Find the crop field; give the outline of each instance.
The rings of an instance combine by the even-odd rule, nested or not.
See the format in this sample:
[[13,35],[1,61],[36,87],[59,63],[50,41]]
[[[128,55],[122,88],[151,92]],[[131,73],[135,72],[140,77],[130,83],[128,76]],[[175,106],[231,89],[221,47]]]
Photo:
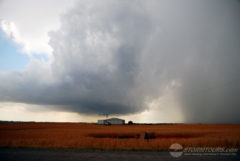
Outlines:
[[[162,125],[113,125],[109,126],[83,123],[0,123],[0,147],[16,147],[39,148],[62,148],[85,149],[118,150],[167,150],[172,143],[179,143],[185,147],[215,147],[236,148],[240,148],[240,125],[214,124],[184,124]],[[146,133],[148,137],[146,139]]]

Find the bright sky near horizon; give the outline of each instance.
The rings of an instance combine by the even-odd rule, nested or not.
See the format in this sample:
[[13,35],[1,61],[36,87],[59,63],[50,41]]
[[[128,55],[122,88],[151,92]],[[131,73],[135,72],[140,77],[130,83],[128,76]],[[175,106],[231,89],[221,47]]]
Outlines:
[[94,122],[98,119],[104,118],[106,114],[119,117],[136,122],[150,122],[225,123],[240,123],[239,115],[240,109],[240,87],[239,83],[240,79],[240,3],[236,0],[215,0],[211,1],[203,0],[185,0],[181,1],[155,0],[146,1],[142,0],[125,1],[117,0],[88,1],[84,0],[0,0],[0,120],[29,121]]

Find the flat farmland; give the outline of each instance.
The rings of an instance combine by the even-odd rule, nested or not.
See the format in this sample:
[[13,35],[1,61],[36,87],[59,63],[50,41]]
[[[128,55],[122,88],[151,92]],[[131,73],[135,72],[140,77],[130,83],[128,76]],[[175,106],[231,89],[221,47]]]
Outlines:
[[[92,150],[96,149],[103,150],[151,150],[156,151],[167,150],[172,143],[179,143],[185,147],[213,147],[240,148],[240,125],[236,124],[184,124],[162,125],[113,125],[109,126],[86,123],[0,123],[0,147],[29,148],[63,148]],[[148,137],[146,138],[146,133]]]

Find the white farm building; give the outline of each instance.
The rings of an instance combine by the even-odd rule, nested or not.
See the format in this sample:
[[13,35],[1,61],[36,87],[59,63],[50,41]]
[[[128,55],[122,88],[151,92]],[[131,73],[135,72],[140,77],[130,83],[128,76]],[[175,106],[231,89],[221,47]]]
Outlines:
[[125,124],[125,120],[117,118],[109,118],[111,119],[99,120],[98,119],[98,124],[111,125],[121,125]]

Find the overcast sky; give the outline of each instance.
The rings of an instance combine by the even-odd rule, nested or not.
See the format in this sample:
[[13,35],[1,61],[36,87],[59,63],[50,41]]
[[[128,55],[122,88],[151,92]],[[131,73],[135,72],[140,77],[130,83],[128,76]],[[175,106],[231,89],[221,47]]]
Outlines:
[[197,123],[240,123],[240,62],[240,1],[235,0],[135,0],[22,0],[0,0],[0,120],[45,121],[88,121],[93,122],[107,114],[138,122],[174,122]]

